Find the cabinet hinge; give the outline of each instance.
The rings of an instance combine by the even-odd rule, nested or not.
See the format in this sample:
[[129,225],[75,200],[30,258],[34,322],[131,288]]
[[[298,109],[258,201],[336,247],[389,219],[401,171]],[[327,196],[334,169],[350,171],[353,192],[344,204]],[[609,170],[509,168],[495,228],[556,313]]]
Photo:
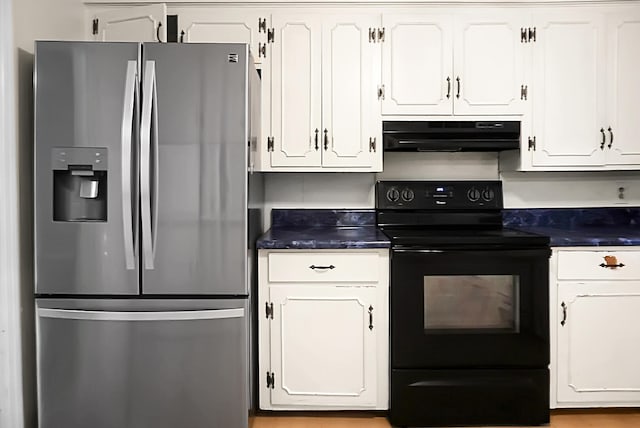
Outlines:
[[533,148],[534,152],[536,149],[536,137],[534,136],[533,138],[529,137],[528,138],[528,149],[530,152]]
[[99,24],[99,20],[96,18],[92,20],[92,33],[93,35],[97,35],[98,34]]
[[258,56],[259,58],[261,57],[266,58],[266,49],[267,43],[265,43],[259,42],[258,52]]
[[527,100],[528,94],[528,86],[526,85],[521,85],[521,100]]
[[385,88],[384,84],[377,87],[377,95],[379,100],[384,100],[385,98]]
[[265,304],[265,308],[266,318],[269,319],[273,319],[273,303],[266,302]]
[[275,30],[272,26],[272,28],[268,29],[267,34],[267,42],[270,43],[274,43],[275,41]]
[[369,151],[372,152],[376,152],[376,137],[370,137],[369,142]]
[[258,24],[258,33],[265,33],[267,32],[266,25],[266,18],[258,18],[259,23]]
[[275,385],[275,374],[272,372],[267,372],[266,377],[266,384],[267,388],[269,388],[274,389]]
[[269,152],[273,152],[274,150],[274,137],[267,137],[267,151]]
[[385,40],[385,27],[381,27],[383,28],[379,28],[377,32],[377,41],[380,42],[384,42]]

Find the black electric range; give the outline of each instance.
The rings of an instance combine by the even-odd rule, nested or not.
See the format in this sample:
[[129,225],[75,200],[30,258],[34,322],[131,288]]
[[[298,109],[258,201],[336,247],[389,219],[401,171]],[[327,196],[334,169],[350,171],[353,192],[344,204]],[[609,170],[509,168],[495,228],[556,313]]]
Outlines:
[[376,186],[376,204],[377,224],[391,240],[391,398],[390,421],[397,426],[513,425],[535,425],[549,423],[549,334],[548,281],[549,237],[502,228],[502,187],[500,181],[379,181]]

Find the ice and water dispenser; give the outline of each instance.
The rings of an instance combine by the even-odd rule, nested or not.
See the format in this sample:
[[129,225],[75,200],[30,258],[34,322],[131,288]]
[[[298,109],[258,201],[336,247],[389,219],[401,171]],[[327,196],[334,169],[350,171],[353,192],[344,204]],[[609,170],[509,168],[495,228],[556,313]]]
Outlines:
[[108,157],[106,148],[78,147],[71,148],[52,148],[53,192],[53,220],[68,222],[107,222],[107,211]]

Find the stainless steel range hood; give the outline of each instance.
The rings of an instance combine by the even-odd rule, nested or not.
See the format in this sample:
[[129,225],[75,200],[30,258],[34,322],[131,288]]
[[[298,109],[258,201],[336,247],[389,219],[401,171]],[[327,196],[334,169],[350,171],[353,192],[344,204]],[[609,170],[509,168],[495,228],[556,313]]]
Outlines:
[[520,121],[383,121],[383,142],[385,151],[434,151],[447,152],[470,151],[498,151],[516,149],[520,148]]

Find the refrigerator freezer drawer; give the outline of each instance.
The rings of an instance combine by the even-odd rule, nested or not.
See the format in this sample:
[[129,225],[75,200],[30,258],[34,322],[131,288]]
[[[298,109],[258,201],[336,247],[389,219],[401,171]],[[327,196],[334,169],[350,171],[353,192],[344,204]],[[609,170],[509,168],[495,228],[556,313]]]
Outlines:
[[138,428],[142,427],[173,428],[181,426],[193,428],[230,427],[248,427],[246,342],[246,310],[244,306],[225,309],[147,311],[133,310],[113,311],[45,308],[37,307],[38,325],[39,419],[41,428],[113,428]]

